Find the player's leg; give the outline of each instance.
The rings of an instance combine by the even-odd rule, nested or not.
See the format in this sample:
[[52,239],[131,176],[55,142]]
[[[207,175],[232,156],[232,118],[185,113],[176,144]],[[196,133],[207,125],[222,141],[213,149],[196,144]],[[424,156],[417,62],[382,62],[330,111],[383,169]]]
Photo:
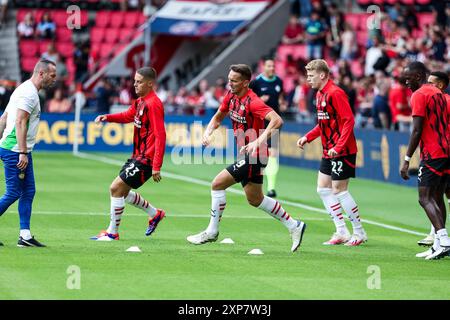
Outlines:
[[260,183],[250,182],[250,181],[245,184],[244,189],[248,203],[253,206],[258,208],[264,211],[282,223],[290,232],[293,242],[291,249],[292,253],[296,251],[300,245],[302,240],[303,234],[306,228],[306,224],[298,220],[293,219],[284,209],[279,202],[267,196],[264,196],[262,189],[262,178]]
[[337,245],[345,243],[349,240],[351,236],[346,226],[346,224],[342,214],[342,209],[338,199],[332,191],[332,164],[330,159],[322,158],[317,180],[317,191],[323,203],[325,208],[331,217],[335,225],[336,231],[329,240],[323,243],[325,245]]
[[235,166],[240,163],[238,162],[228,168],[221,171],[214,179],[211,186],[211,202],[210,221],[206,230],[194,235],[188,236],[187,239],[190,243],[197,244],[203,244],[209,242],[213,242],[217,240],[219,233],[219,223],[226,205],[226,189],[236,183],[236,178],[230,172],[229,168],[234,166],[238,169],[233,171],[237,172],[239,168]]
[[19,177],[20,171],[17,167],[18,160],[19,158],[19,154],[2,148],[0,148],[0,157],[3,162],[4,166],[4,171],[6,186],[6,191],[0,199],[0,216],[16,201],[20,198],[21,192],[21,186]]
[[350,179],[355,177],[356,160],[356,154],[354,154],[330,160],[331,161],[332,167],[332,175],[331,173],[333,194],[335,194],[340,203],[342,208],[351,221],[353,232],[351,239],[344,245],[351,246],[356,246],[361,244],[367,240],[367,236],[360,219],[358,206],[348,190],[348,187]]
[[26,169],[19,177],[22,192],[19,200],[18,207],[20,222],[20,234],[18,242],[18,246],[23,247],[46,247],[38,241],[31,235],[30,228],[30,224],[32,209],[32,205],[36,190],[35,186],[35,182],[33,164],[32,156],[30,153],[28,156],[28,164]]
[[276,188],[276,184],[277,174],[279,170],[279,131],[273,133],[270,139],[268,139],[269,156],[268,158],[267,165],[265,168],[265,174],[267,177],[267,183],[268,181],[267,187],[268,193],[267,191],[267,196],[272,197],[277,197]]

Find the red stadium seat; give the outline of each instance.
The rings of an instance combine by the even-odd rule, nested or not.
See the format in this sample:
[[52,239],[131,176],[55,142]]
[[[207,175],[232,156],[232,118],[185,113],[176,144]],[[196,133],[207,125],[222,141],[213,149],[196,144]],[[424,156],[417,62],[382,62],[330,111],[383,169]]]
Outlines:
[[108,57],[111,54],[114,47],[114,44],[106,43],[102,43],[100,47],[100,52],[99,50],[100,58]]
[[134,36],[135,32],[135,29],[133,28],[121,28],[119,34],[119,39],[118,41],[122,43],[123,42],[127,42],[131,41]]
[[366,31],[361,30],[356,33],[356,38],[357,44],[365,47],[367,43],[368,39],[368,32]]
[[34,67],[37,62],[39,58],[35,57],[26,57],[21,59],[21,64],[22,70],[28,72],[32,72],[34,69]]
[[121,11],[114,11],[116,12],[111,12],[110,17],[110,21],[109,25],[112,27],[116,27],[117,28],[121,27],[124,21],[125,13]]
[[91,43],[100,43],[103,41],[105,33],[105,28],[95,27],[91,29],[90,36]]
[[306,58],[306,54],[307,48],[306,50],[306,45],[302,44],[296,44],[298,45],[294,45],[293,54],[292,54],[295,59],[299,59],[300,58],[304,59]]
[[418,13],[417,15],[418,23],[419,27],[422,27],[426,25],[433,25],[435,22],[435,18],[432,13]]
[[[42,16],[44,12],[48,11],[50,10],[38,9],[37,9],[34,14],[36,24],[37,22],[38,24],[41,20]],[[53,15],[51,14],[50,15],[53,19]]]
[[20,9],[17,11],[16,18],[17,23],[19,23],[23,21],[25,16],[28,12],[33,12],[29,9]]
[[116,43],[119,37],[119,35],[120,29],[116,28],[108,28],[105,33],[104,41],[107,43]]
[[138,26],[139,26],[146,22],[146,17],[141,13],[139,13],[138,16]]
[[371,2],[371,0],[357,0],[357,3],[362,6],[366,6],[370,4]]
[[413,5],[415,4],[415,0],[401,0],[400,2],[405,5]]
[[139,12],[131,11],[125,13],[124,26],[125,27],[129,28],[133,28],[138,24],[139,16]]
[[277,50],[277,56],[279,60],[279,61],[283,62],[287,60],[287,56],[290,55],[294,55],[294,51],[295,47],[292,45],[280,45]]
[[98,11],[96,15],[96,19],[95,19],[97,28],[98,27],[105,27],[109,25],[110,21],[110,12],[108,11]]
[[38,54],[39,50],[39,43],[33,40],[21,40],[19,44],[19,49],[22,56],[23,57],[34,57]]
[[65,27],[60,27],[56,29],[56,39],[59,41],[72,41],[72,30]]
[[431,2],[431,0],[416,0],[416,3],[420,5],[429,5]]
[[363,76],[364,72],[364,70],[361,64],[357,61],[352,61],[350,67],[351,71],[354,77],[359,77]]
[[66,58],[71,57],[73,56],[74,48],[74,46],[72,42],[65,42],[59,43],[60,42],[56,43],[56,48],[59,53],[60,54]]
[[67,20],[69,16],[65,10],[53,10],[55,11],[51,12],[52,17],[58,29],[59,28],[64,27],[66,28],[67,26]]
[[39,44],[39,48],[40,46],[39,51],[40,55],[41,55],[48,50],[48,47],[51,42],[52,41],[46,40],[48,41],[40,41]]
[[359,30],[360,25],[360,21],[359,14],[351,13],[349,13],[345,15],[345,21],[352,26],[355,31]]

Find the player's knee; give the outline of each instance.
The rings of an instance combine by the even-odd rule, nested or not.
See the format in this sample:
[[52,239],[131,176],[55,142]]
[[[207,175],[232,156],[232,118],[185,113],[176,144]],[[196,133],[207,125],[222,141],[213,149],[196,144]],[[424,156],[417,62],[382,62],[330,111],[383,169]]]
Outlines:
[[344,187],[334,186],[332,189],[332,191],[333,195],[338,196],[343,196],[348,193],[348,190]]
[[317,192],[321,197],[323,196],[327,196],[332,194],[332,189],[330,188],[317,187]]
[[221,180],[219,179],[214,179],[211,185],[211,189],[215,191],[224,190],[224,186]]
[[418,201],[421,207],[426,207],[430,201],[430,197],[426,195],[419,195],[419,197]]

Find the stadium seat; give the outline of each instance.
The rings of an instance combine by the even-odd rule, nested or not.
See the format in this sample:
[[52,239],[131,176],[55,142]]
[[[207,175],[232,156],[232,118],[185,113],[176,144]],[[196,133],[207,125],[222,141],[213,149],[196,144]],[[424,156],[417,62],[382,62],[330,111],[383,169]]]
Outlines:
[[359,30],[360,25],[360,21],[359,14],[351,13],[349,13],[345,15],[345,21],[351,25],[355,31]]
[[104,41],[107,43],[116,43],[119,37],[119,33],[120,29],[116,28],[108,28],[106,32],[105,33]]
[[67,58],[73,56],[74,48],[74,46],[72,42],[65,42],[59,43],[60,42],[56,43],[56,48],[59,53],[63,56]]
[[64,27],[61,27],[56,29],[56,39],[59,41],[72,41],[72,30]]
[[422,27],[426,25],[433,25],[435,22],[435,18],[432,13],[419,13],[417,14],[418,24],[421,28]]
[[367,30],[367,21],[370,16],[372,16],[374,15],[370,13],[370,14],[363,13],[359,15],[359,30]]
[[353,76],[357,78],[363,76],[364,72],[364,70],[360,62],[356,61],[352,61],[350,65],[351,73],[352,71]]
[[356,33],[356,38],[357,44],[365,47],[367,43],[368,39],[368,32],[363,30],[360,31]]
[[95,27],[91,29],[90,33],[90,37],[91,43],[100,43],[103,41],[105,33],[105,28]]
[[123,42],[131,41],[134,35],[135,31],[135,29],[133,28],[122,28],[119,33],[119,37],[118,41],[122,43]]
[[115,11],[110,13],[110,21],[109,25],[112,27],[117,28],[121,27],[123,23],[125,15],[125,13],[121,11]]
[[32,72],[34,69],[35,64],[37,63],[38,59],[37,57],[25,57],[21,59],[21,62],[22,70],[28,72]]
[[400,2],[405,5],[413,5],[415,4],[415,0],[401,0]]
[[114,47],[114,44],[107,43],[103,43],[100,45],[100,49],[99,54],[100,58],[108,57],[111,54]]
[[370,4],[371,2],[371,0],[357,0],[357,3],[362,6],[366,6]]
[[[38,23],[41,21],[43,13],[47,11],[50,11],[48,10],[42,9],[38,9],[34,12],[35,22]],[[50,15],[53,19],[53,15],[51,14]]]
[[278,59],[282,62],[284,62],[287,60],[287,56],[289,55],[293,55],[294,53],[294,49],[295,49],[293,45],[280,45],[277,50],[277,55]]
[[431,0],[416,0],[417,4],[422,5],[429,5],[431,2]]
[[110,21],[110,12],[108,11],[98,11],[96,15],[95,21],[95,25],[98,27],[106,27],[109,25]]
[[33,12],[29,9],[25,9],[21,8],[23,9],[19,9],[16,14],[16,19],[17,23],[19,23],[23,21],[25,16],[28,12]]
[[45,52],[47,51],[48,47],[51,42],[52,41],[46,40],[48,41],[40,41],[39,44],[39,54],[41,55]]
[[138,26],[139,26],[146,22],[146,18],[142,13],[138,13]]
[[139,12],[130,11],[125,13],[124,26],[125,27],[130,28],[134,28],[138,24],[139,16]]
[[39,43],[32,40],[21,40],[19,44],[19,47],[20,53],[22,56],[23,57],[34,57],[38,54],[39,50]]
[[301,58],[306,59],[306,54],[307,52],[306,45],[302,44],[296,44],[298,45],[294,45],[293,56],[296,60],[297,59]]
[[66,28],[68,16],[69,16],[65,10],[55,10],[51,12],[51,15],[58,29],[59,28]]

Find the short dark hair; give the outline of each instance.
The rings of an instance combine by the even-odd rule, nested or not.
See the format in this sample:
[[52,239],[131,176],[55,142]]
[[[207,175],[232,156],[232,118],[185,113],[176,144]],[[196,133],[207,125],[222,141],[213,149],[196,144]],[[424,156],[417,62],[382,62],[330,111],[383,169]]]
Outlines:
[[235,64],[230,66],[230,70],[240,74],[244,80],[251,80],[252,74],[251,68],[248,65],[244,64]]
[[48,59],[42,58],[36,64],[34,68],[33,73],[37,73],[42,70],[44,71],[48,71],[49,64],[50,65],[52,65],[56,67],[56,63],[53,61]]
[[449,84],[450,80],[448,74],[444,72],[440,71],[434,71],[429,74],[432,76],[434,76],[444,83],[445,87],[446,88]]
[[155,69],[151,67],[143,67],[139,69],[136,72],[141,75],[146,79],[151,80],[156,80],[157,74]]
[[422,62],[416,61],[412,62],[406,67],[408,68],[410,72],[417,73],[423,79],[425,79],[426,78],[429,71],[425,65]]

